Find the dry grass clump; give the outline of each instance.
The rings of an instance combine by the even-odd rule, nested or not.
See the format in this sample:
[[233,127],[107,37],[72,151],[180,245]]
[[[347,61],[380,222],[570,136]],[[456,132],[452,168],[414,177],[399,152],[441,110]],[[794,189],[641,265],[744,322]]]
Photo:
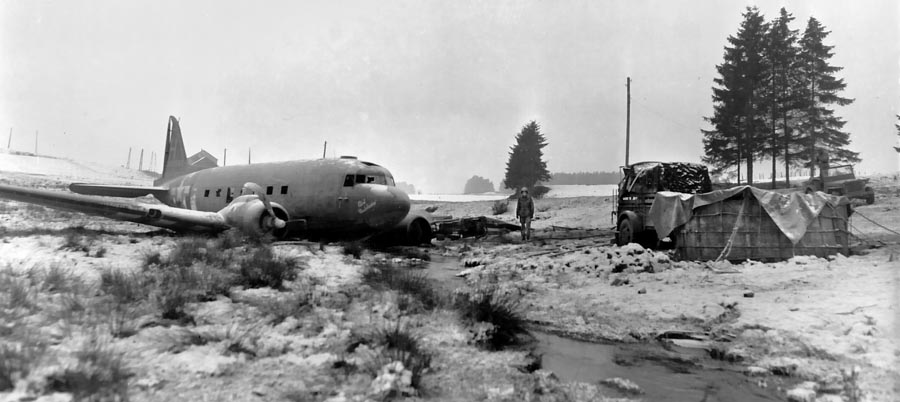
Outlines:
[[75,352],[76,364],[71,367],[67,367],[60,372],[52,374],[48,377],[48,390],[58,392],[68,392],[73,394],[75,400],[127,400],[127,380],[131,375],[125,367],[122,355],[112,350],[104,340],[93,337],[86,341],[81,349]]
[[401,325],[399,321],[395,325],[386,327],[375,331],[373,338],[376,345],[383,347],[381,356],[387,363],[400,362],[403,368],[411,372],[410,386],[415,389],[420,389],[422,376],[431,365],[432,357],[421,345],[420,339],[407,328]]
[[519,309],[518,300],[508,295],[502,295],[493,288],[489,288],[485,290],[457,298],[455,306],[462,320],[475,328],[474,342],[480,346],[493,350],[499,350],[509,346],[517,345],[522,342],[521,336],[528,333],[525,327],[525,321]]
[[238,232],[229,231],[219,238],[189,237],[179,239],[170,253],[164,256],[158,251],[144,252],[144,268],[138,276],[131,278],[108,278],[111,286],[107,289],[114,294],[128,295],[133,293],[135,287],[150,289],[146,296],[159,308],[162,319],[189,320],[184,308],[188,303],[213,300],[219,295],[230,296],[231,288],[238,286],[248,288],[269,287],[280,290],[284,288],[284,281],[293,280],[296,276],[299,262],[294,259],[277,257],[269,244],[252,241]]
[[40,358],[44,354],[45,347],[38,343],[21,340],[17,341],[12,339],[4,334],[4,342],[0,344],[0,392],[7,391],[13,388],[16,379],[26,377],[30,372],[38,363]]
[[346,352],[353,356],[340,359],[333,363],[332,368],[343,376],[343,383],[354,382],[350,375],[364,375],[367,381],[371,381],[368,390],[368,397],[378,400],[389,400],[402,397],[422,396],[422,379],[431,366],[433,355],[422,346],[420,338],[398,321],[394,324],[389,323],[379,328],[365,332],[354,332]]
[[[363,272],[362,278],[364,282],[376,289],[383,290],[388,289],[397,291],[402,295],[410,296],[426,310],[432,310],[444,304],[445,297],[441,295],[424,273],[414,271],[410,269],[396,266],[388,262],[380,262],[372,265]],[[400,309],[406,311],[408,307]]]
[[508,207],[509,201],[507,200],[496,200],[492,205],[492,214],[495,215],[500,215],[508,211]]
[[270,287],[274,289],[283,289],[283,282],[286,280],[293,280],[296,276],[296,269],[297,261],[290,259],[282,259],[275,256],[271,247],[259,247],[249,257],[240,261],[239,275],[236,279],[236,284],[249,288]]
[[365,249],[363,243],[360,241],[347,241],[341,243],[342,249],[344,255],[352,256],[356,259],[360,259]]

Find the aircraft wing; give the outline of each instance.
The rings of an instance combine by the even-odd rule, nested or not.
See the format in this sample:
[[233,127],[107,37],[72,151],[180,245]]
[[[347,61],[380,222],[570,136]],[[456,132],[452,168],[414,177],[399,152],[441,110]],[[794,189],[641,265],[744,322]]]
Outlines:
[[226,221],[226,217],[219,213],[196,211],[171,207],[163,205],[141,203],[133,200],[111,199],[46,190],[4,185],[0,185],[0,197],[17,201],[36,204],[56,209],[62,209],[119,220],[134,222],[179,231],[204,232],[217,232],[225,230],[231,227]]
[[148,195],[155,195],[158,199],[167,193],[168,189],[164,187],[119,186],[115,185],[92,184],[86,183],[73,183],[68,187],[72,192],[85,195],[93,195],[111,197],[136,198]]

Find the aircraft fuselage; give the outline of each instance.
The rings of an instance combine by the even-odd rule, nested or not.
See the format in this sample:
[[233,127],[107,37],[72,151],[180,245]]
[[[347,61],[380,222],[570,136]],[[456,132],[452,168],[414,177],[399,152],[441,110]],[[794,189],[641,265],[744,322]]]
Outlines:
[[409,213],[410,201],[406,194],[394,186],[394,179],[388,170],[378,165],[353,158],[342,158],[266,163],[209,168],[174,178],[161,184],[169,189],[167,194],[158,198],[164,203],[172,207],[211,212],[219,211],[240,195],[244,184],[250,182],[258,184],[270,201],[283,207],[290,221],[303,220],[303,229],[309,236],[343,236],[349,233],[357,234],[361,237],[389,229],[401,221]]

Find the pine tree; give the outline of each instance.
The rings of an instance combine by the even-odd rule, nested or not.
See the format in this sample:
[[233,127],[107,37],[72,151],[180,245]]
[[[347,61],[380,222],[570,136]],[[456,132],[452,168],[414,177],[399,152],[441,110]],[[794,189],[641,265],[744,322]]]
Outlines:
[[794,133],[797,122],[796,115],[800,104],[797,89],[799,81],[798,73],[799,63],[798,31],[790,29],[789,24],[795,18],[782,7],[779,15],[771,24],[767,35],[767,44],[764,53],[767,72],[765,76],[767,91],[768,125],[771,130],[766,145],[772,164],[772,184],[774,189],[776,178],[777,160],[781,159],[785,165],[785,175],[788,186],[790,184],[790,166],[794,160],[801,157],[798,153]]
[[725,47],[724,62],[716,67],[720,77],[713,79],[716,85],[713,89],[714,115],[706,120],[714,126],[714,130],[703,130],[705,155],[704,162],[714,166],[714,172],[720,172],[733,166],[740,168],[741,161],[746,160],[748,185],[753,183],[753,160],[762,150],[759,144],[766,132],[765,111],[765,95],[763,82],[765,71],[763,52],[768,25],[756,7],[748,7],[743,15],[744,19],[736,35],[727,37],[730,46]]
[[532,188],[537,182],[549,180],[551,176],[543,159],[543,148],[547,145],[545,137],[540,132],[540,127],[534,120],[525,125],[516,137],[517,144],[511,148],[504,181],[504,187],[511,189],[516,189],[522,187]]
[[[899,138],[900,136],[900,123],[895,123],[895,127],[897,128],[897,134]],[[900,146],[894,146],[895,152],[896,150],[899,154],[900,152]],[[897,115],[898,121],[900,121],[900,115]],[[900,139],[898,139],[898,142],[900,142]]]
[[847,106],[854,100],[837,95],[847,86],[843,80],[835,78],[834,74],[840,71],[842,67],[831,66],[828,61],[833,55],[833,46],[824,45],[824,40],[829,33],[815,18],[811,17],[800,41],[800,91],[803,101],[801,116],[800,146],[809,163],[811,174],[817,150],[821,148],[827,151],[831,161],[854,163],[859,161],[858,153],[846,149],[850,142],[849,133],[841,131],[846,122],[835,114],[830,105]]

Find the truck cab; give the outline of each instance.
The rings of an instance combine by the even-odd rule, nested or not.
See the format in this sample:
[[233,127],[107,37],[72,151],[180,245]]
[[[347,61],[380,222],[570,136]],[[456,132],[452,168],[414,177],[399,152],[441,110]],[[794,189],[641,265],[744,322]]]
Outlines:
[[873,204],[875,200],[874,191],[868,184],[869,180],[856,178],[852,165],[841,165],[824,168],[820,177],[813,177],[804,184],[806,194],[819,191],[834,195],[839,195],[851,198],[864,199],[867,204]]
[[657,238],[653,223],[649,218],[649,211],[658,191],[669,191],[685,193],[701,193],[713,191],[707,167],[701,164],[681,162],[640,162],[622,167],[623,178],[619,183],[615,209],[617,219],[616,244],[620,246],[630,243],[638,243],[646,247],[657,247],[661,239]]

